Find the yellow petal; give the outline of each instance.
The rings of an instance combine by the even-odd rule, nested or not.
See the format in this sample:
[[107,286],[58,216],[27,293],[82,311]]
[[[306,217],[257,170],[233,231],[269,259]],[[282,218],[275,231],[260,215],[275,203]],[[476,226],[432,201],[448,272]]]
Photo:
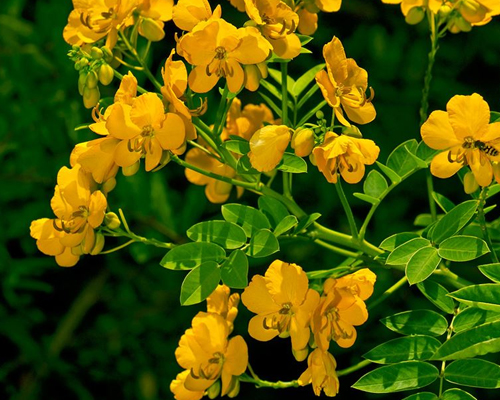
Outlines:
[[486,187],[490,185],[493,178],[493,170],[491,162],[485,154],[477,149],[475,149],[467,153],[467,160],[470,167],[478,184],[483,187]]
[[281,306],[275,303],[273,298],[270,294],[268,289],[266,286],[266,280],[261,275],[254,275],[248,287],[244,291],[241,296],[242,303],[252,312],[258,314],[265,314],[265,315],[277,312],[281,309]]
[[239,39],[235,48],[230,54],[231,58],[235,59],[242,64],[256,64],[264,62],[271,52],[272,48],[271,44],[265,39],[257,28],[253,27],[245,27],[237,30],[236,37]]
[[347,183],[352,184],[357,183],[361,181],[365,173],[365,165],[361,162],[357,160],[352,157],[348,157],[348,161],[352,168],[350,172],[348,168],[341,168],[341,175]]
[[232,187],[233,186],[229,183],[213,179],[206,185],[205,192],[206,196],[209,201],[215,204],[220,204],[225,202],[228,200]]
[[430,168],[431,174],[439,178],[448,178],[454,175],[457,171],[461,169],[463,165],[460,163],[455,162],[451,163],[449,162],[448,157],[449,151],[444,151],[434,157],[431,163]]
[[130,113],[130,119],[138,128],[151,127],[156,128],[163,121],[165,113],[163,103],[155,93],[146,93],[134,99]]
[[133,151],[129,151],[129,142],[131,141],[125,140],[121,140],[117,145],[115,149],[114,155],[115,163],[121,167],[128,167],[136,163],[141,157],[141,152]]
[[[214,165],[215,160],[203,151],[197,148],[191,148],[187,153],[185,158],[186,162],[192,165],[200,168],[207,171],[212,171]],[[212,181],[213,179],[190,169],[186,169],[185,174],[188,181],[194,184],[199,185],[205,185]]]
[[190,373],[190,370],[185,370],[177,375],[175,380],[172,381],[170,385],[170,389],[173,394],[176,400],[200,400],[204,395],[204,391],[196,391],[198,392],[191,391],[185,388],[184,383],[187,377]]
[[464,96],[456,95],[447,103],[447,109],[449,116],[449,121],[458,139],[463,141],[465,137],[470,136],[477,140],[481,140],[483,135],[487,133],[489,121],[490,121],[490,110],[488,105],[481,96],[475,93],[470,96]]
[[137,80],[130,70],[127,75],[124,76],[121,82],[118,90],[115,95],[114,100],[115,103],[119,102],[126,104],[131,105],[133,100],[137,94]]
[[248,350],[247,345],[243,337],[238,335],[229,340],[227,350],[225,354],[225,360],[223,370],[226,371],[232,375],[238,376],[245,372],[247,368],[248,364]]
[[318,17],[317,13],[311,13],[305,9],[301,9],[298,13],[299,19],[298,31],[302,34],[311,36],[315,33],[318,27]]
[[338,107],[340,104],[340,99],[336,95],[336,89],[330,79],[328,74],[326,70],[321,70],[316,74],[315,79],[317,84],[321,90],[324,97],[328,104],[332,107]]
[[283,262],[279,260],[275,260],[269,267],[265,275],[267,288],[275,303],[281,305],[286,303],[290,303],[295,306],[299,306],[304,302],[308,288],[308,279],[306,274],[300,266]]
[[159,142],[164,150],[171,150],[179,148],[185,142],[186,138],[185,126],[183,121],[181,117],[174,113],[167,113],[163,122],[160,128],[155,131],[155,137]]
[[215,73],[208,75],[206,71],[208,69],[204,66],[197,66],[190,72],[188,82],[189,80],[189,86],[191,90],[197,93],[206,93],[210,91],[217,83],[220,77]]
[[91,227],[95,229],[101,225],[104,219],[105,214],[107,206],[107,201],[105,195],[100,191],[94,191],[90,197],[89,212],[90,214],[88,218],[88,222]]
[[[253,338],[260,341],[268,341],[279,335],[279,331],[276,329],[268,329],[264,328],[264,324],[268,324],[267,319],[272,320],[273,315],[256,315],[249,321],[248,330],[249,335]],[[279,317],[279,315],[276,316]]]
[[250,140],[250,150],[249,156],[252,166],[259,171],[266,172],[273,170],[281,160],[286,149],[291,139],[291,134],[289,128],[283,125],[269,125],[260,129],[254,134]]
[[239,62],[232,58],[227,60],[227,67],[231,72],[226,78],[228,86],[229,91],[233,93],[238,93],[241,89],[244,83],[245,76],[244,71]]
[[336,12],[340,10],[342,0],[316,0],[316,3],[320,10],[324,12]]
[[150,145],[146,153],[145,158],[145,170],[148,172],[154,169],[160,163],[163,153],[162,147],[156,137],[151,139]]
[[141,133],[141,128],[135,125],[132,121],[130,117],[131,111],[131,106],[125,104],[119,103],[115,103],[113,109],[106,122],[106,127],[112,137],[124,140],[133,138]]
[[331,75],[335,82],[333,83],[344,83],[348,76],[346,55],[342,44],[337,37],[333,37],[332,40],[323,47],[323,55],[325,59],[327,66],[328,71]]
[[371,102],[366,102],[363,106],[355,108],[356,107],[349,107],[344,104],[343,105],[348,118],[355,123],[360,124],[366,124],[374,120],[376,116],[376,110]]
[[431,148],[437,150],[444,150],[461,144],[462,142],[456,136],[452,126],[451,126],[448,114],[444,111],[433,111],[425,123],[421,126],[421,135],[424,142]]
[[79,256],[74,255],[69,247],[64,248],[64,252],[60,254],[55,256],[56,263],[60,266],[63,267],[73,267],[78,262],[79,258]]
[[284,36],[278,39],[268,39],[271,44],[273,48],[274,53],[279,57],[285,59],[292,59],[296,57],[300,54],[302,46],[300,40],[296,34],[292,33]]

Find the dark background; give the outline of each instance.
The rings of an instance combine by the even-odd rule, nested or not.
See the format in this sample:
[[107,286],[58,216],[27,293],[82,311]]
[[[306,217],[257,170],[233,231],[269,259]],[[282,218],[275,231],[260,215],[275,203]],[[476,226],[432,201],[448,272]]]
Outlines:
[[[2,0],[0,4],[0,305],[0,399],[80,399],[125,399],[151,400],[172,398],[168,385],[179,371],[174,355],[178,340],[200,307],[179,307],[178,297],[184,273],[165,270],[158,264],[165,251],[137,244],[108,256],[83,257],[75,268],[59,268],[52,258],[40,254],[28,232],[31,220],[52,216],[50,202],[59,168],[69,163],[69,153],[76,143],[95,138],[88,130],[74,131],[76,125],[91,121],[90,112],[84,109],[77,88],[77,73],[66,56],[69,46],[62,40],[62,31],[72,6],[69,0]],[[369,72],[369,83],[375,90],[376,120],[361,129],[365,137],[375,140],[381,148],[380,160],[384,161],[396,145],[411,138],[419,139],[418,112],[429,43],[426,22],[414,27],[406,25],[398,6],[384,5],[378,1],[347,0],[339,13],[322,15],[315,39],[308,46],[315,55],[303,55],[289,66],[291,75],[296,78],[321,60],[321,47],[335,35],[341,39],[348,55]],[[139,173],[130,179],[119,175],[117,189],[109,195],[112,210],[123,209],[135,233],[168,241],[183,242],[186,228],[203,218],[216,217],[221,207],[207,203],[202,188],[187,184],[180,167],[171,164],[156,174]],[[443,109],[452,95],[479,92],[494,110],[500,110],[499,72],[500,60],[500,23],[494,21],[467,34],[448,35],[441,42],[430,93],[430,110]],[[415,229],[412,222],[419,213],[428,212],[423,172],[418,173],[394,191],[380,208],[372,222],[367,239],[376,244],[393,233]],[[368,324],[358,329],[359,337],[355,346],[347,351],[331,346],[340,370],[361,361],[361,355],[376,345],[398,336],[376,322],[383,316],[411,308],[432,308],[415,290],[405,287],[383,306],[372,311]],[[250,313],[241,306],[235,332],[247,338],[252,366],[264,380],[295,380],[307,366],[292,359],[289,339],[260,344],[245,334]],[[309,212],[322,212],[321,222],[343,232],[348,230],[335,190],[312,167],[310,175],[295,178],[295,198]],[[307,270],[332,268],[342,260],[309,243],[282,243],[282,253],[253,264],[251,273],[262,273],[274,258],[297,263]],[[313,398],[311,387],[278,391],[254,388],[249,384],[242,384],[240,399]],[[340,399],[403,399],[407,394],[371,395],[347,389],[369,368],[341,379]],[[154,46],[152,69],[157,72],[172,48],[173,23],[167,23],[167,39]],[[436,182],[436,189],[458,203],[466,199],[458,179]],[[401,276],[387,272],[379,276],[375,293],[380,294]],[[229,21],[245,22],[227,2],[223,2],[223,14]],[[369,207],[350,196],[356,216],[361,221]],[[478,399],[499,398],[493,391],[476,392]],[[256,197],[248,192],[240,201],[256,207]],[[102,90],[103,97],[114,95],[116,83]],[[208,123],[213,117],[215,99],[209,98]],[[257,96],[244,94],[241,98],[246,101],[262,102]],[[361,191],[360,184],[346,191]],[[109,240],[108,248],[121,243]]]

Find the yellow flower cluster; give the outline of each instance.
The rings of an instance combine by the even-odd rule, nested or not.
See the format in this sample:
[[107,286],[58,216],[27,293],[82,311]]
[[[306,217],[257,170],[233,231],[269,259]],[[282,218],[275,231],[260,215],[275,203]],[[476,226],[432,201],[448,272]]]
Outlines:
[[256,315],[250,320],[248,328],[250,336],[261,341],[268,341],[278,336],[282,338],[290,337],[294,357],[299,361],[305,360],[309,352],[309,345],[316,349],[308,356],[308,369],[299,377],[299,384],[304,385],[312,383],[315,394],[319,395],[323,389],[328,396],[335,396],[338,391],[338,381],[335,371],[336,361],[328,351],[332,340],[342,347],[351,347],[356,339],[356,327],[367,321],[368,314],[364,301],[371,296],[376,277],[369,269],[363,269],[338,279],[329,278],[324,282],[322,295],[310,288],[307,276],[300,266],[276,260],[269,266],[264,276],[256,275],[241,296],[243,304]]
[[207,312],[200,312],[193,318],[191,328],[185,331],[179,342],[179,346],[174,353],[180,366],[186,370],[177,375],[176,379],[171,383],[170,388],[176,400],[200,400],[208,389],[212,399],[220,392],[221,396],[235,397],[239,391],[239,376],[246,370],[248,363],[248,351],[246,343],[241,336],[228,337],[233,329],[233,324],[238,312],[239,294],[230,294],[229,287],[220,284],[215,291],[207,298]]
[[431,161],[430,170],[433,175],[440,178],[447,178],[452,176],[464,166],[469,166],[472,172],[465,181],[465,189],[468,194],[477,190],[478,186],[485,187],[491,184],[493,177],[500,183],[500,169],[498,163],[500,159],[500,122],[490,123],[490,107],[479,94],[475,93],[469,96],[455,95],[447,104],[447,111],[433,111],[421,128],[421,135],[423,140],[430,148],[442,151]]

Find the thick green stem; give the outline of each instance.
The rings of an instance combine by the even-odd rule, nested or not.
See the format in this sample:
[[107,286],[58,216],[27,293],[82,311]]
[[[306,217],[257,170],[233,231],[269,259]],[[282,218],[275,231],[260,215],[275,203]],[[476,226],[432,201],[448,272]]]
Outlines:
[[384,293],[375,300],[368,305],[368,309],[370,310],[376,307],[380,304],[384,302],[385,300],[391,296],[400,288],[407,282],[407,280],[406,276],[404,276],[397,282],[392,286],[385,291]]
[[283,62],[281,64],[281,77],[282,99],[282,124],[288,126],[289,121],[288,120],[288,90],[287,86],[288,80],[288,74],[287,70],[288,64],[289,63]]
[[351,258],[358,258],[359,254],[346,250],[330,244],[322,240],[318,239],[314,240],[314,242],[320,246],[340,255]]
[[364,360],[360,362],[359,363],[345,369],[337,371],[337,376],[339,377],[343,376],[348,375],[353,372],[355,372],[371,364],[371,361],[367,360]]
[[473,283],[461,277],[454,273],[446,267],[445,267],[442,262],[440,268],[434,271],[433,275],[439,276],[444,278],[447,283],[456,288],[459,289],[464,287],[473,285]]
[[352,237],[356,240],[358,237],[358,232],[355,220],[350,206],[348,201],[342,188],[341,181],[342,180],[338,179],[337,183],[334,184],[345,213],[347,217]]
[[486,200],[488,189],[487,187],[484,187],[481,192],[479,201],[478,212],[478,216],[479,222],[483,236],[483,237],[487,244],[490,250],[490,254],[491,258],[494,263],[498,263],[499,261],[498,257],[495,251],[487,228],[485,216],[484,211],[484,207],[486,203]]

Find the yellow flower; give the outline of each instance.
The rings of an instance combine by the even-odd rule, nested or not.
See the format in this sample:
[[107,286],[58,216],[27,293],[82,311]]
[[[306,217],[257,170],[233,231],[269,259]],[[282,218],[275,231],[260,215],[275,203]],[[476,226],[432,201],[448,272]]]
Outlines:
[[299,377],[298,382],[300,386],[304,386],[312,382],[313,390],[316,396],[320,396],[321,392],[324,391],[325,395],[329,397],[335,397],[339,390],[339,382],[336,371],[336,366],[337,366],[334,356],[327,351],[323,351],[320,349],[316,349],[308,356],[308,367],[304,373]]
[[231,92],[236,93],[244,86],[245,75],[241,64],[257,64],[263,62],[268,56],[271,50],[271,45],[265,40],[257,29],[253,27],[238,28],[221,19],[198,23],[192,31],[181,38],[178,44],[178,52],[194,67],[189,76],[189,85],[192,90],[198,93],[206,93],[213,88],[221,77],[226,78],[228,87]]
[[434,111],[421,128],[421,134],[425,143],[434,150],[444,150],[433,158],[430,168],[432,175],[441,178],[449,178],[465,165],[470,167],[479,185],[483,187],[487,186],[491,183],[493,176],[493,169],[490,161],[500,161],[500,122],[489,124],[490,116],[490,108],[480,95],[475,93],[470,96],[454,96],[447,104],[447,111]]
[[425,16],[425,8],[429,9],[432,13],[437,14],[444,3],[442,0],[382,0],[383,3],[388,4],[400,4],[401,10],[404,16],[406,17],[411,13],[413,9],[419,9],[424,10],[424,12],[421,19]]
[[270,124],[274,123],[274,120],[272,112],[265,104],[261,103],[260,105],[248,104],[242,109],[241,102],[238,98],[234,98],[228,113],[226,121],[226,126],[221,137],[223,141],[229,139],[229,136],[238,136],[243,138],[249,140],[256,131],[264,126],[264,122]]
[[133,24],[132,12],[137,6],[137,0],[73,0],[74,11],[73,9],[68,18],[68,23],[64,29],[63,36],[66,42],[72,45],[82,45],[86,43],[94,43],[107,36],[106,44],[109,48],[113,48],[117,41],[118,31],[125,27]]
[[144,156],[146,163],[146,171],[150,171],[160,164],[164,150],[175,150],[183,146],[186,138],[184,121],[176,113],[165,113],[163,103],[155,93],[146,93],[134,99],[132,105],[120,103],[115,103],[107,119],[105,125],[110,137],[120,140],[114,154],[116,163],[122,167],[129,167],[135,164]]
[[139,34],[151,41],[158,41],[164,38],[165,35],[164,30],[164,22],[172,19],[172,12],[174,1],[172,0],[142,0],[141,4],[138,9],[139,13],[138,30]]
[[314,34],[318,27],[318,17],[317,13],[310,13],[307,9],[303,8],[297,12],[299,19],[299,24],[297,29],[301,34],[310,36]]
[[[210,202],[218,204],[226,202],[230,195],[233,185],[207,176],[187,168],[185,172],[186,177],[191,183],[202,186],[206,186],[205,190],[205,194]],[[236,171],[229,166],[220,162],[215,158],[199,148],[191,148],[186,154],[185,161],[206,171],[212,172],[225,177],[232,178],[236,177]],[[243,188],[237,186],[237,197],[241,196],[243,192]]]
[[245,0],[245,9],[247,14],[260,29],[265,38],[269,40],[277,56],[284,59],[292,59],[299,55],[301,50],[301,43],[299,38],[294,32],[299,23],[299,17],[290,7],[280,0]]
[[315,142],[315,138],[313,130],[309,128],[302,128],[296,130],[293,135],[291,142],[291,146],[294,150],[295,154],[300,157],[305,157],[310,155],[313,149]]
[[455,3],[454,7],[466,21],[473,25],[483,25],[491,21],[492,17],[500,14],[500,3],[494,0],[460,0]]
[[179,0],[173,9],[173,21],[177,27],[185,31],[191,31],[199,22],[206,21],[213,19],[219,19],[221,16],[221,8],[219,4],[213,12],[213,14],[208,0]]
[[240,298],[239,293],[234,293],[230,295],[230,290],[228,286],[224,285],[218,285],[215,291],[206,299],[207,303],[207,313],[215,313],[221,316],[226,320],[229,329],[229,333],[231,333],[233,329],[233,324],[238,312],[238,305]]
[[229,0],[232,6],[236,8],[237,9],[241,12],[245,12],[245,0]]
[[241,297],[243,304],[252,312],[258,314],[250,320],[248,329],[250,336],[261,341],[268,341],[279,335],[281,337],[291,337],[292,349],[296,358],[301,362],[307,355],[307,347],[310,336],[309,322],[313,311],[318,303],[319,294],[314,290],[308,288],[308,279],[306,274],[300,266],[283,262],[276,259],[269,267],[264,276],[255,275],[249,285],[244,291]]
[[373,141],[366,139],[360,139],[344,135],[338,135],[333,132],[326,132],[324,143],[313,150],[314,159],[319,170],[330,183],[336,183],[339,172],[346,182],[351,183],[357,183],[363,178],[365,171],[365,165],[370,165],[375,162],[379,154],[380,149]]
[[[106,198],[100,190],[93,191],[91,177],[81,169],[79,164],[71,169],[64,167],[60,169],[57,178],[57,184],[51,203],[52,209],[57,219],[40,219],[32,222],[31,229],[31,236],[36,239],[39,250],[45,254],[56,257],[56,262],[62,266],[75,266],[80,254],[89,254],[94,251],[97,242],[95,231],[103,222],[107,205]],[[104,243],[98,243],[101,248]]]
[[248,363],[248,348],[242,336],[236,336],[228,340],[229,328],[224,318],[217,314],[199,312],[192,321],[192,328],[188,329],[179,341],[179,346],[174,353],[179,365],[190,372],[186,377],[184,383],[185,389],[196,392],[204,391],[220,378],[222,382],[221,396],[225,396],[234,385],[239,376],[246,370]]
[[[366,268],[363,268],[351,274],[349,274],[335,280],[335,286],[337,289],[344,288],[350,291],[354,295],[359,297],[363,301],[369,298],[373,294],[374,286],[377,277],[372,271]],[[329,290],[331,288],[325,282],[325,290]],[[330,284],[333,284],[333,281],[330,281]]]
[[301,34],[308,35],[314,34],[317,28],[318,14],[319,11],[331,13],[332,12],[336,12],[340,9],[342,0],[305,0],[297,7],[297,11],[299,18],[299,24],[298,29]]
[[311,322],[311,327],[315,340],[317,346],[324,351],[328,350],[330,342],[333,339],[340,347],[347,348],[352,346],[356,340],[357,334],[354,327],[361,325],[368,319],[368,313],[365,304],[362,299],[355,294],[347,287],[337,286],[337,280],[330,278],[324,282],[324,291],[318,306],[315,310]]
[[261,172],[267,172],[273,170],[279,163],[283,157],[285,151],[291,139],[291,129],[284,125],[267,125],[256,131],[250,139],[250,151],[248,154],[251,163],[254,168]]
[[192,391],[185,388],[184,383],[190,374],[190,370],[185,370],[178,374],[175,379],[171,382],[170,387],[171,392],[173,393],[176,400],[199,400],[205,395],[205,390],[197,391]]
[[366,98],[366,92],[368,85],[368,76],[366,70],[360,68],[352,58],[346,58],[343,46],[338,38],[334,37],[331,42],[327,43],[323,48],[323,55],[325,59],[327,70],[319,71],[316,75],[316,81],[321,90],[324,97],[330,106],[333,107],[336,116],[341,123],[346,126],[350,126],[350,124],[345,118],[342,111],[341,106],[349,119],[358,124],[365,124],[370,122],[376,117],[376,112],[370,98]]

